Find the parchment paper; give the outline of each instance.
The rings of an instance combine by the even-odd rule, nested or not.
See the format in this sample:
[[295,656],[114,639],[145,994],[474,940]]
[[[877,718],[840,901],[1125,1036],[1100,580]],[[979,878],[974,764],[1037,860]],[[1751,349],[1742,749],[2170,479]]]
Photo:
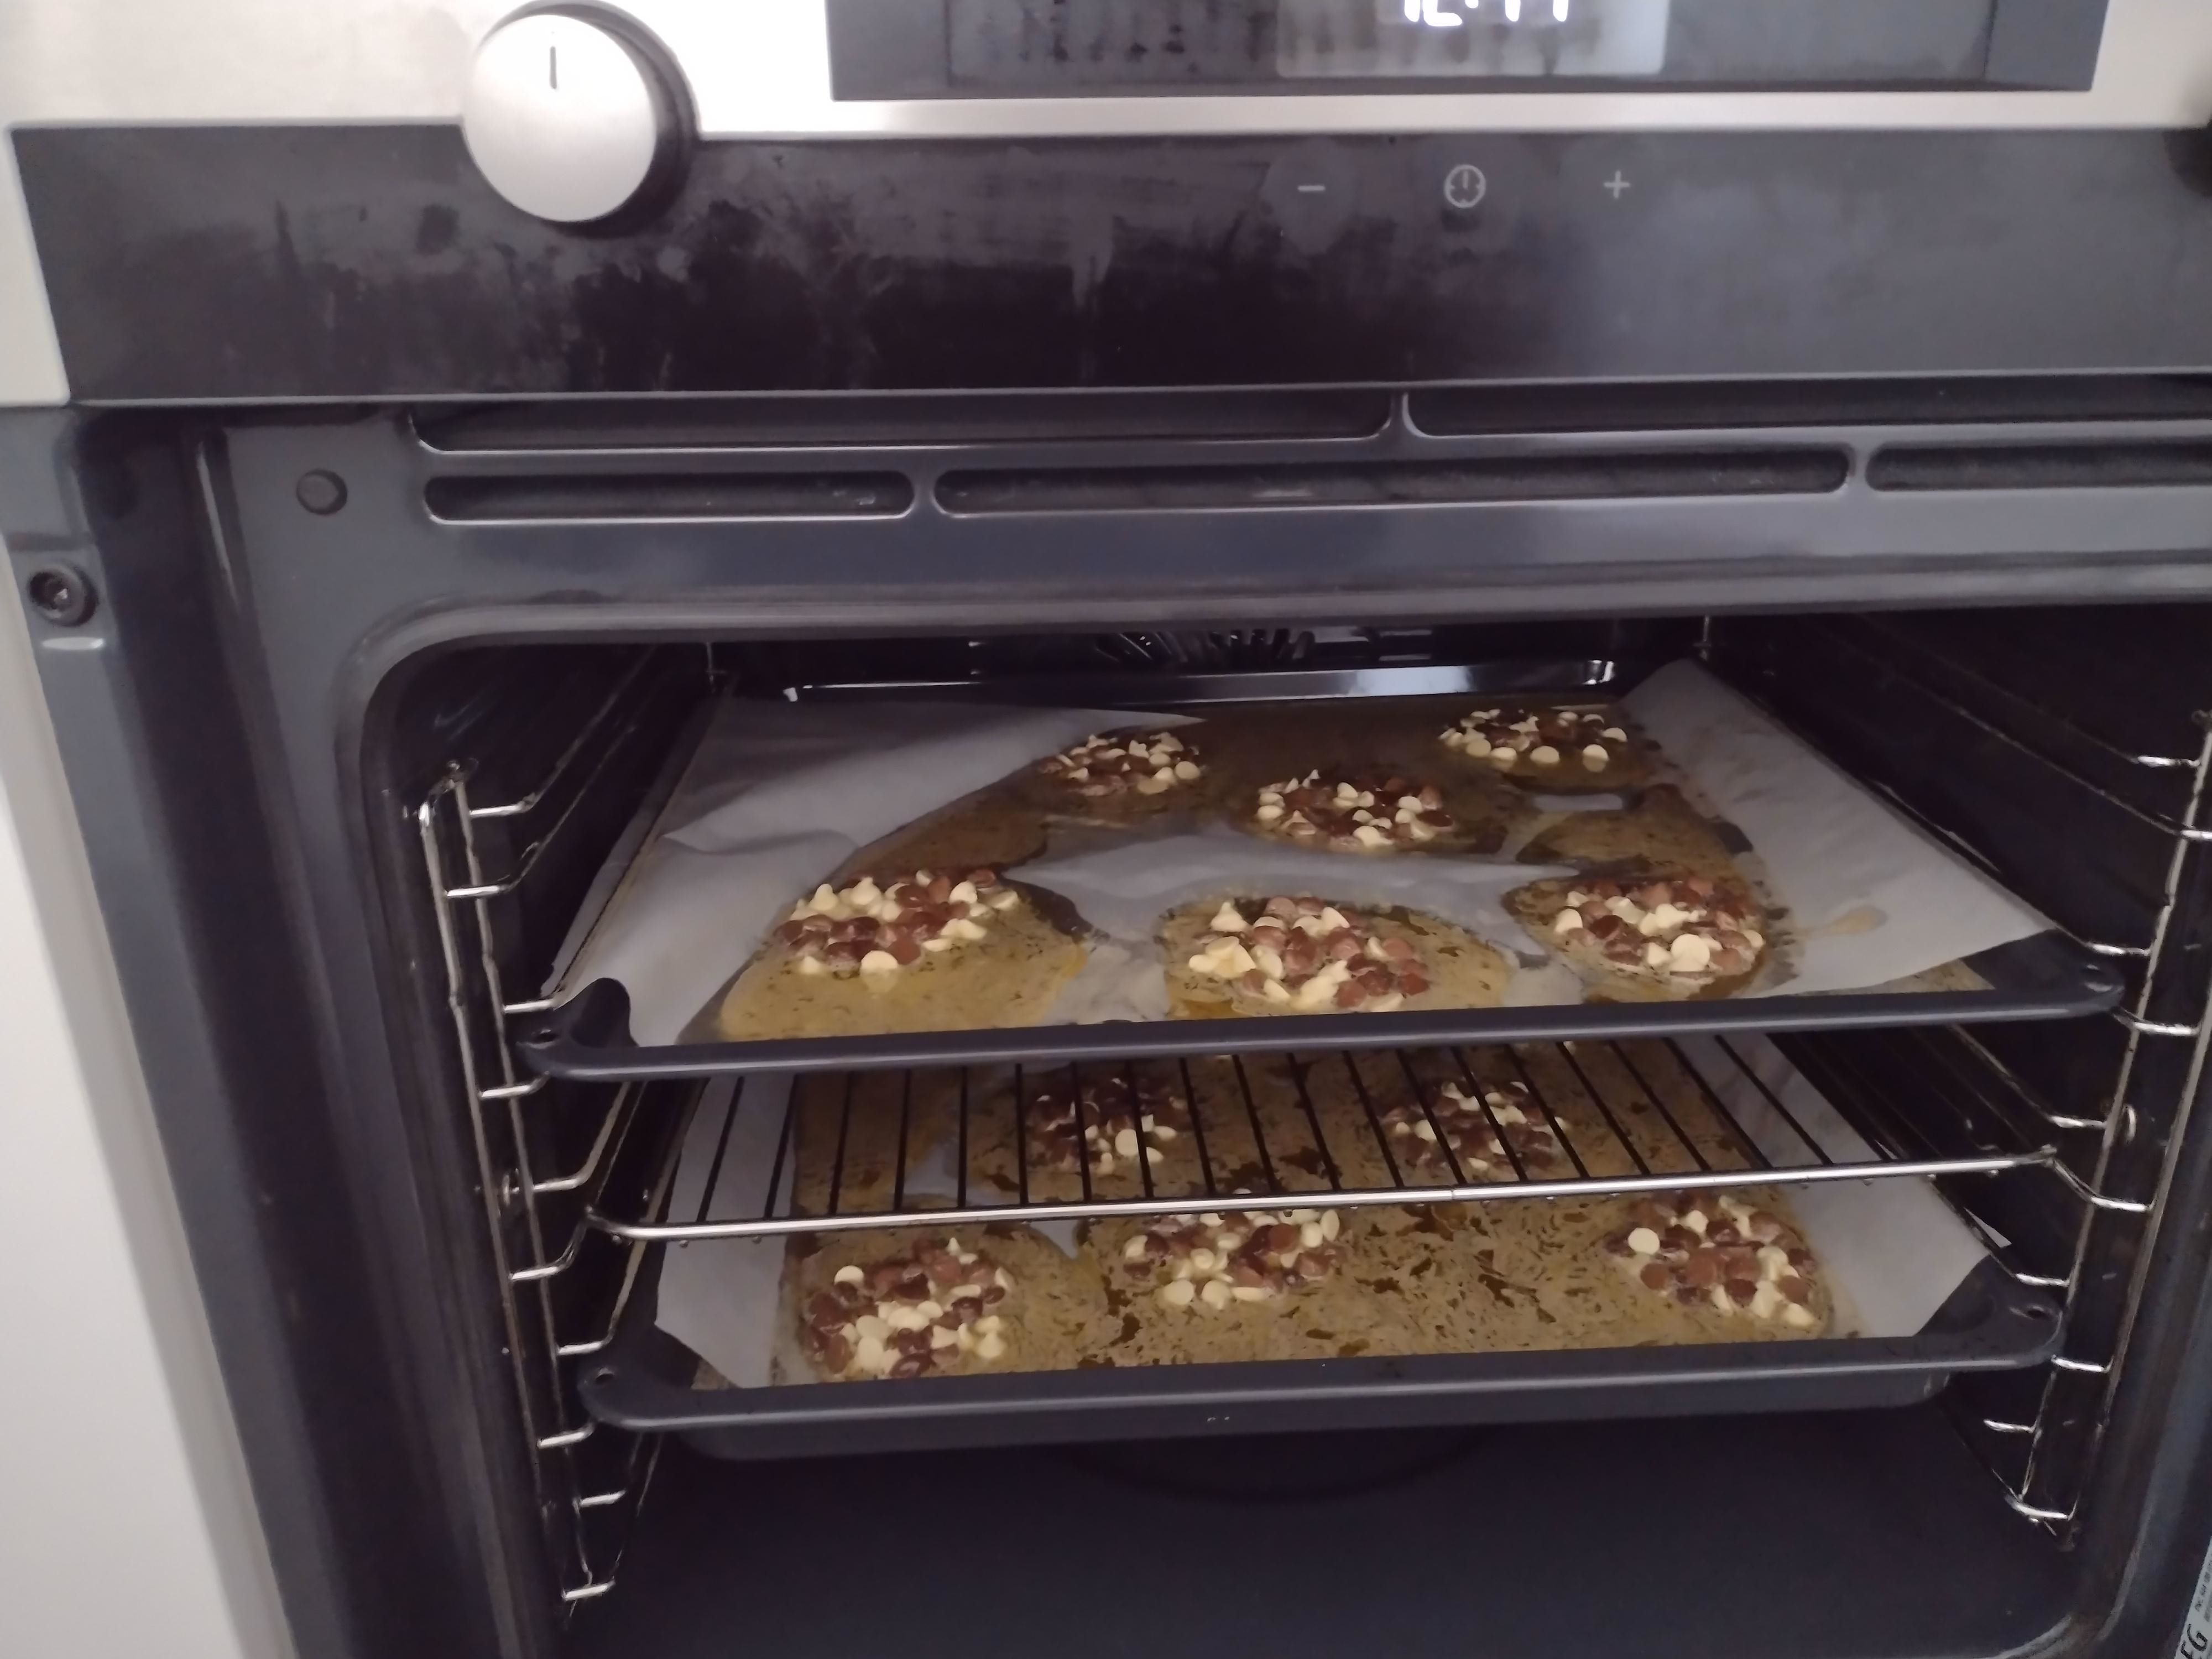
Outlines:
[[1698,803],[1739,827],[1763,862],[1778,898],[1790,908],[1800,946],[1796,973],[1786,981],[1744,993],[1795,994],[1865,988],[1920,973],[1969,955],[2047,931],[2052,924],[1942,847],[1698,665],[1682,660],[1659,670],[1622,699],[1623,705],[1703,799]]
[[[1917,1334],[1987,1253],[1924,1178],[1901,1177],[1787,1188],[1787,1200],[1826,1273],[1835,1301],[1837,1334],[1896,1339]],[[738,1388],[768,1387],[779,1321],[784,1239],[711,1240],[667,1248],[659,1283],[657,1323]],[[788,1076],[763,1073],[748,1080],[707,1219],[757,1216],[790,1086]],[[1754,1036],[1729,1039],[1735,1050],[1834,1161],[1869,1161],[1873,1152],[1770,1042]],[[1784,1168],[1818,1161],[1713,1039],[1686,1038],[1681,1048],[1771,1160]],[[672,1189],[671,1216],[693,1219],[728,1107],[729,1086],[718,1084],[696,1113]],[[912,1192],[951,1188],[919,1169],[908,1177]],[[1073,1224],[1051,1231],[1063,1249],[1072,1250]],[[777,1209],[789,1202],[787,1176]]]
[[730,699],[715,710],[698,749],[635,863],[559,981],[563,996],[603,976],[620,981],[629,993],[631,1035],[642,1045],[667,1044],[746,961],[791,903],[860,848],[1097,732],[1136,724],[1185,725],[1189,717],[1129,711],[1016,708],[930,702],[796,703]]
[[[1124,710],[1047,710],[921,702],[782,703],[732,700],[720,708],[656,829],[560,982],[562,995],[604,975],[629,990],[632,1033],[641,1044],[670,1042],[751,955],[790,902],[863,846],[1099,729],[1185,723],[1188,717]],[[2051,924],[1913,826],[1700,666],[1685,660],[1661,669],[1621,701],[1660,749],[1693,804],[1731,821],[1747,838],[1774,899],[1790,911],[1792,951],[1741,996],[1842,991],[1881,986],[2045,930]],[[1022,866],[1019,878],[1066,894],[1106,939],[1048,1014],[1048,1024],[1164,1018],[1167,1008],[1152,935],[1159,915],[1180,902],[1219,890],[1308,890],[1432,911],[1520,957],[1505,999],[1511,1006],[1577,1001],[1580,984],[1504,914],[1504,892],[1566,869],[1463,857],[1367,858],[1306,852],[1217,826],[1194,833],[1093,837],[1097,850]],[[1576,811],[1618,806],[1617,796],[1538,801]]]

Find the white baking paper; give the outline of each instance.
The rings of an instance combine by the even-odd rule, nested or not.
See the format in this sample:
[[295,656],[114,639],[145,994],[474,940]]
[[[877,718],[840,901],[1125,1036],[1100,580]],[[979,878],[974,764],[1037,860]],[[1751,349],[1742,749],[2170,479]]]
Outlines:
[[1681,660],[1657,671],[1622,699],[1623,705],[1692,785],[1700,805],[1741,829],[1763,866],[1777,900],[1788,908],[1798,947],[1793,975],[1741,994],[1802,994],[1862,989],[1916,975],[1967,956],[2046,931],[2051,924],[1927,836],[1743,697],[1694,663]]
[[[561,981],[560,995],[606,975],[629,989],[633,1036],[644,1045],[670,1042],[745,961],[787,906],[859,848],[1097,731],[1139,724],[1180,725],[1189,717],[1124,710],[1055,710],[897,701],[795,703],[731,700],[720,708],[658,825]],[[1791,949],[1740,996],[1845,991],[1883,985],[2045,930],[2051,924],[1912,825],[1702,667],[1684,660],[1659,670],[1622,700],[1700,807],[1731,821],[1747,838],[1776,902],[1789,911]],[[1421,908],[1453,921],[1520,958],[1504,1000],[1513,1006],[1578,1001],[1580,984],[1507,916],[1499,901],[1510,888],[1567,871],[1496,858],[1362,857],[1308,852],[1218,826],[1179,834],[1144,828],[1093,837],[1095,850],[1023,866],[1020,878],[1065,893],[1106,939],[1048,1015],[1048,1024],[1161,1018],[1167,1010],[1152,934],[1160,913],[1185,900],[1218,891],[1315,890],[1351,901]],[[1618,807],[1618,796],[1541,798],[1537,805],[1579,811]]]
[[[1788,1203],[1826,1274],[1835,1304],[1836,1334],[1900,1339],[1918,1333],[1987,1254],[1929,1181],[1916,1176],[1833,1182],[1787,1188]],[[659,1285],[657,1322],[736,1387],[768,1386],[778,1334],[785,1240],[779,1238],[701,1241],[667,1248]],[[1778,1168],[1818,1162],[1745,1071],[1754,1073],[1834,1163],[1874,1162],[1874,1152],[1768,1040],[1758,1036],[1728,1039],[1742,1066],[1713,1038],[1683,1038],[1680,1047],[1747,1133]],[[765,1074],[749,1079],[705,1219],[758,1217],[791,1085],[787,1076]],[[699,1219],[698,1200],[720,1137],[730,1093],[725,1085],[709,1092],[694,1118],[672,1190],[671,1217]],[[951,1191],[950,1172],[915,1170],[908,1184],[913,1192]],[[1063,1249],[1071,1249],[1073,1223],[1052,1229]],[[788,1205],[788,1174],[775,1200],[779,1212]]]
[[860,848],[1096,732],[1139,723],[1166,726],[1187,723],[1188,717],[1124,711],[1018,708],[921,702],[799,703],[728,699],[718,709],[644,850],[560,981],[563,995],[604,976],[621,982],[630,995],[630,1033],[641,1045],[668,1044],[750,957],[790,904]]

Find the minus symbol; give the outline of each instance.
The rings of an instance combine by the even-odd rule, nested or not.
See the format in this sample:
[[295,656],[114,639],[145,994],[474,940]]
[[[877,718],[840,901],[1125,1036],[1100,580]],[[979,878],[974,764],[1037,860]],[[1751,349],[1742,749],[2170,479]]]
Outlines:
[[1296,186],[1297,193],[1307,194],[1325,193],[1327,187],[1325,184],[1313,183],[1310,184],[1301,184]]

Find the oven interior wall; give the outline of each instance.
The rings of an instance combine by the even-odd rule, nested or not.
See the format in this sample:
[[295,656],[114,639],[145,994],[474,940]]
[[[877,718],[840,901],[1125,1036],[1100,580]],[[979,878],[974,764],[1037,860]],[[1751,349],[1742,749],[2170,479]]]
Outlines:
[[[1991,1469],[2033,1504],[2094,1462],[2111,1411],[2102,1375],[2036,1372],[1960,1381],[1933,1406],[1881,1413],[1580,1425],[879,1457],[737,1468],[605,1432],[556,1455],[581,1491],[615,1498],[551,1534],[564,1582],[622,1586],[589,1597],[574,1626],[585,1651],[683,1654],[747,1637],[794,1653],[844,1651],[893,1626],[950,1652],[978,1619],[1003,1619],[1119,1652],[1133,1637],[1196,1653],[1256,1630],[1290,1651],[1321,1651],[1353,1638],[1330,1619],[1377,1602],[1403,1614],[1409,1651],[1462,1640],[1464,1611],[1504,1653],[1556,1651],[1563,1635],[1655,1652],[1934,1654],[2017,1647],[2063,1622],[2099,1559],[2013,1513]],[[487,933],[508,1002],[526,1003],[546,978],[596,874],[708,697],[778,694],[792,684],[1115,682],[1138,707],[1150,674],[1434,662],[1574,661],[1628,681],[1655,663],[1693,652],[2077,935],[2110,947],[2131,976],[2129,1006],[2149,1026],[2195,1020],[2207,995],[2201,876],[2172,855],[2205,735],[2197,675],[2212,613],[2179,608],[1604,620],[1385,629],[1311,628],[468,649],[431,659],[397,681],[375,722],[377,792],[396,805],[434,790],[456,756],[481,757],[470,800],[530,800],[536,781],[558,775],[536,818],[511,830],[495,817],[479,850],[495,871],[529,862],[525,904],[493,903]],[[2108,1191],[2157,1192],[2182,1107],[2197,1086],[2187,1044],[2153,1044],[2118,1021],[1791,1038],[1799,1065],[1903,1146],[1950,1152],[2063,1121],[2068,1165]],[[2036,1267],[2083,1287],[2068,1352],[2108,1355],[2128,1341],[2149,1237],[2134,1214],[2092,1218],[2057,1182],[1982,1182],[1967,1200]],[[615,1122],[604,1182],[640,1188],[673,1115],[664,1099],[592,1110],[592,1085],[553,1083],[507,1125],[538,1170],[586,1168]],[[588,1347],[627,1291],[636,1260],[587,1240],[574,1267],[517,1315]],[[900,1547],[921,1513],[933,1536],[969,1535],[1019,1583],[1000,1600],[954,1590],[937,1552]],[[489,1215],[506,1260],[577,1237],[564,1193],[537,1212]],[[1370,1602],[1220,1588],[1282,1584],[1281,1561],[1325,1553]],[[517,1376],[532,1433],[578,1425],[552,1364]],[[993,1524],[1015,1503],[1074,1518],[1045,1546]],[[1164,1538],[1207,1538],[1193,1562],[1147,1571]],[[1462,1608],[1470,1534],[1496,1590]],[[2130,1133],[2106,1143],[2116,1075],[2129,1079]],[[1073,1630],[1062,1615],[1090,1592],[1119,1613]],[[2036,1468],[1994,1423],[2039,1423]],[[1868,1576],[1908,1591],[1866,1596]]]

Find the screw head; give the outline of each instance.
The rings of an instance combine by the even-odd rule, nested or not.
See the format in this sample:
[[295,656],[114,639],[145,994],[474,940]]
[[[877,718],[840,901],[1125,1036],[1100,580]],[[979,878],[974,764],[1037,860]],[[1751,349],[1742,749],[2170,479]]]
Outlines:
[[49,623],[60,627],[76,627],[89,619],[95,607],[95,595],[88,577],[74,565],[57,564],[39,568],[26,580],[26,593],[33,609]]
[[345,505],[348,498],[347,488],[343,478],[331,471],[317,469],[303,474],[295,484],[295,495],[301,505],[310,513],[322,516],[336,514]]

